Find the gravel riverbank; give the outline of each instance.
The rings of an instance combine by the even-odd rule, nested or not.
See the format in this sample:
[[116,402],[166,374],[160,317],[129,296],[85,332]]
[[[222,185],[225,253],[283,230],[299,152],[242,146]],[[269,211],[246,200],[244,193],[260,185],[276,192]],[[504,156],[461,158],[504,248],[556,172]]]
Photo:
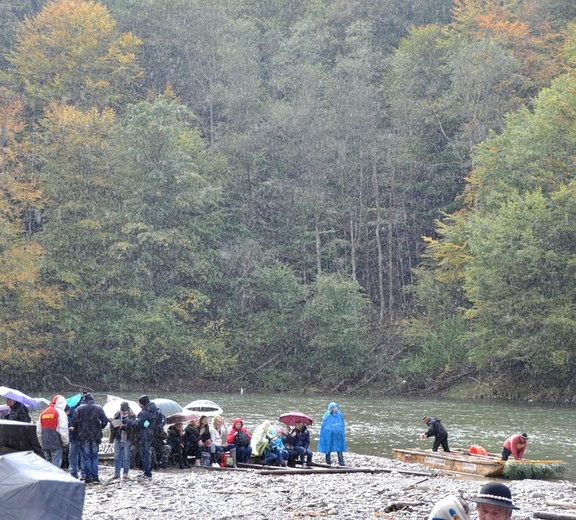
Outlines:
[[[434,503],[450,493],[468,497],[477,492],[484,481],[455,479],[451,476],[434,474],[426,467],[378,457],[363,456],[346,453],[346,464],[350,466],[386,469],[391,472],[373,473],[269,475],[261,475],[255,470],[226,470],[195,468],[182,470],[172,469],[154,472],[152,479],[142,482],[135,478],[139,471],[131,470],[131,478],[127,481],[112,481],[113,469],[105,466],[100,467],[101,485],[87,485],[83,519],[109,520],[123,518],[134,520],[149,520],[173,518],[238,519],[276,519],[316,517],[351,519],[426,519]],[[576,503],[576,484],[568,481],[516,480],[506,482],[512,490],[514,501],[521,509],[514,512],[513,520],[532,520],[534,511],[563,512],[546,504],[552,502]],[[314,462],[324,462],[323,455],[315,454]],[[408,472],[423,472],[432,476],[412,474]]]

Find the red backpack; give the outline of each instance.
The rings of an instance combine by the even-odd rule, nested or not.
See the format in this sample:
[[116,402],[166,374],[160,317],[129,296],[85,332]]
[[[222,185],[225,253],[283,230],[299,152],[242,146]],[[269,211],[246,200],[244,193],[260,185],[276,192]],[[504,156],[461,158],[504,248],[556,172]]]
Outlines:
[[222,467],[233,467],[234,463],[232,455],[228,452],[225,452],[221,454],[220,465]]

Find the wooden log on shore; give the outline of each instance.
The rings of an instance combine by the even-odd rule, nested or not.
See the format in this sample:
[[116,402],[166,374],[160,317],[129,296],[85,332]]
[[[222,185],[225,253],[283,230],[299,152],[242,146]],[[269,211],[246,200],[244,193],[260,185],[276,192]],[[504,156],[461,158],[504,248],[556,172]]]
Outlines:
[[[432,472],[421,472],[404,470],[400,470],[384,468],[363,468],[366,469],[372,469],[377,470],[374,472],[383,473],[388,473],[397,472],[401,474],[411,475],[416,476],[421,476],[430,477],[435,476],[436,473]],[[346,469],[352,467],[342,466],[337,466],[337,467],[325,464],[312,462],[311,465],[313,467],[325,468],[330,469]]]
[[534,518],[538,518],[546,520],[576,520],[576,515],[569,515],[560,513],[540,512],[534,512],[533,514]]
[[547,506],[563,508],[564,509],[576,509],[576,504],[574,504],[563,502],[550,501],[546,502]]
[[[341,474],[364,473],[370,473],[374,474],[383,473],[390,473],[391,471],[386,469],[380,468],[354,467],[311,468],[307,469],[289,468],[291,469],[280,467],[276,469],[264,469],[258,472],[259,474],[266,475],[285,475],[289,474],[296,475],[327,474]],[[432,473],[416,472],[403,472],[416,476],[432,476]]]
[[410,510],[414,507],[422,506],[426,503],[423,502],[396,502],[388,505],[384,508],[384,512],[387,513],[395,512],[405,510]]
[[289,467],[275,466],[259,464],[249,463],[237,463],[237,465],[241,468],[261,470],[269,470],[274,471],[283,470],[290,471],[293,469]]
[[342,466],[334,466],[318,463],[312,463],[307,469],[305,468],[274,466],[268,466],[250,463],[237,463],[240,468],[260,470],[259,473],[264,475],[273,474],[280,474],[284,475],[291,474],[318,474],[335,473],[339,474],[352,473],[371,473],[375,474],[382,473],[391,473],[395,471],[399,473],[414,476],[433,477],[436,473],[398,470],[383,468],[358,467]]
[[222,467],[218,465],[217,466],[211,465],[213,466],[200,466],[200,468],[208,470],[217,471],[243,471],[245,472],[249,470],[239,467],[232,467],[228,466]]
[[328,464],[322,463],[318,463],[312,462],[310,465],[314,467],[331,468],[334,466]]

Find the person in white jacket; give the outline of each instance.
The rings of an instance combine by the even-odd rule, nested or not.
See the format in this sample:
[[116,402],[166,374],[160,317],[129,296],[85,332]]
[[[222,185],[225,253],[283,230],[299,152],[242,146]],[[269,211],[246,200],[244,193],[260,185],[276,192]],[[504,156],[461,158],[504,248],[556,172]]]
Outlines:
[[69,440],[68,419],[65,411],[66,401],[62,395],[55,395],[50,404],[40,415],[37,425],[37,435],[45,458],[57,467],[62,467],[63,451],[68,444]]
[[437,502],[434,507],[427,520],[470,520],[470,508],[463,498],[452,495],[450,495]]

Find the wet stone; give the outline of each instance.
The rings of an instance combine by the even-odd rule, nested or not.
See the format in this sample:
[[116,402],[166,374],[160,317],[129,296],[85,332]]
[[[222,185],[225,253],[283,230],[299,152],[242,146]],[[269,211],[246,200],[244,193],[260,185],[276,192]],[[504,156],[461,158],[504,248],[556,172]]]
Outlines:
[[[396,472],[366,473],[271,475],[260,475],[256,470],[236,471],[207,470],[203,468],[179,469],[175,468],[153,472],[153,479],[143,481],[135,478],[138,472],[132,469],[130,480],[106,486],[87,486],[83,518],[105,520],[127,516],[132,520],[163,520],[167,517],[189,517],[192,511],[195,517],[209,520],[246,519],[288,520],[298,518],[329,517],[362,519],[421,520],[427,517],[435,502],[449,494],[468,497],[477,492],[484,481],[472,480],[460,480],[448,475],[424,476]],[[534,511],[559,512],[545,502],[567,500],[576,495],[576,484],[568,481],[523,480],[506,482],[511,488],[515,502],[521,509],[513,513],[513,520],[530,519]],[[432,473],[429,468],[384,458],[363,456],[346,453],[346,461],[349,466]],[[103,482],[113,476],[113,468],[100,466],[100,478]],[[315,454],[315,462],[324,462],[321,454]]]

